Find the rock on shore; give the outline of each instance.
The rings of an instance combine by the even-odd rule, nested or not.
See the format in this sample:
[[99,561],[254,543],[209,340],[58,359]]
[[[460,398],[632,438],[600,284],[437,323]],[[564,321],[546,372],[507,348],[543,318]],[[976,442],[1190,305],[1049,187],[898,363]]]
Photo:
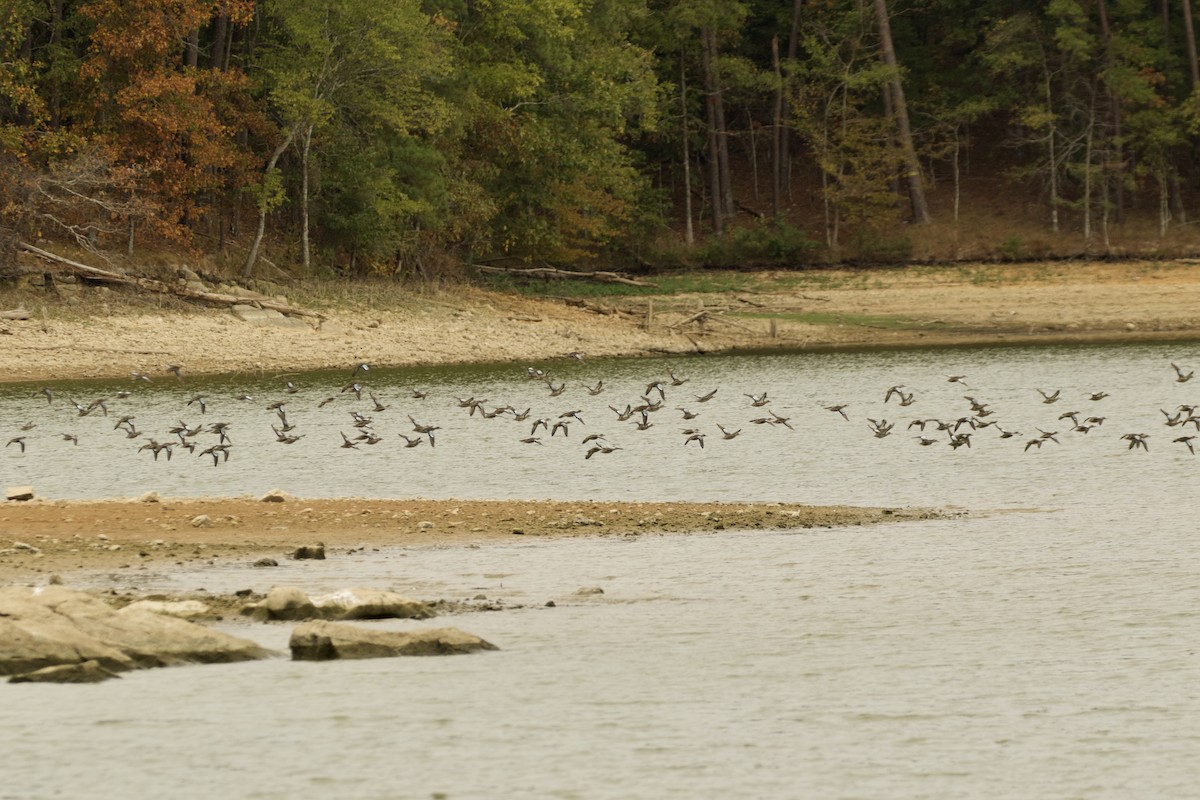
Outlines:
[[114,609],[102,600],[88,594],[58,586],[37,589],[11,587],[0,589],[0,675],[20,675],[51,667],[95,661],[98,667],[111,672],[193,663],[224,663],[267,658],[271,653],[255,643],[181,619],[140,608]]
[[342,659],[465,654],[482,650],[498,650],[496,646],[478,637],[455,628],[439,628],[408,632],[375,630],[350,624],[321,621],[298,624],[293,631],[289,643],[293,660],[307,660],[320,661]]
[[345,589],[329,594],[310,597],[296,587],[273,587],[262,601],[246,606],[243,613],[258,621],[280,620],[285,621],[311,620],[315,619],[340,620],[398,618],[425,619],[436,615],[427,604],[387,590],[367,588]]

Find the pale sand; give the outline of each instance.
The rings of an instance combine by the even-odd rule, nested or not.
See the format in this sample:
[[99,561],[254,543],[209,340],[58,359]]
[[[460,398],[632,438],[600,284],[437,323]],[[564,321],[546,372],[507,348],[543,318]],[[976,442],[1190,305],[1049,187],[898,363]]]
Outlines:
[[[410,298],[398,307],[359,313],[351,309],[330,312],[322,327],[276,328],[248,326],[223,309],[198,308],[184,312],[127,311],[109,316],[74,317],[67,307],[52,307],[28,321],[9,322],[0,338],[0,381],[38,381],[90,377],[125,377],[133,370],[166,377],[166,364],[182,364],[185,373],[285,373],[322,368],[349,368],[362,361],[381,366],[421,365],[472,362],[541,362],[579,350],[590,357],[708,352],[742,348],[823,348],[1014,342],[1091,341],[1200,338],[1200,270],[1189,262],[1113,264],[1064,262],[1048,266],[954,268],[818,273],[814,284],[792,289],[768,282],[753,293],[655,297],[652,326],[645,328],[647,298],[609,298],[592,303],[617,313],[604,314],[554,301],[539,301],[467,288]],[[679,324],[703,305],[714,310],[708,321]],[[720,315],[722,309],[742,312],[739,316]],[[811,314],[820,314],[823,324],[812,324]]]

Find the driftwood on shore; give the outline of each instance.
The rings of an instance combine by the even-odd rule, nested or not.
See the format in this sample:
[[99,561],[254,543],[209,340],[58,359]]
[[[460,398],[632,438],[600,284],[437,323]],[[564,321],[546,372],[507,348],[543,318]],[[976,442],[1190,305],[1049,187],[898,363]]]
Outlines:
[[602,316],[622,315],[629,317],[639,317],[642,315],[626,309],[615,307],[611,307],[593,303],[577,298],[552,298],[559,300],[568,306],[573,307],[580,308]]
[[695,323],[701,326],[708,322],[720,322],[743,330],[752,334],[757,333],[752,327],[728,317],[729,308],[721,307],[706,307],[690,315],[667,326],[671,330],[676,330],[686,325]]
[[524,277],[559,279],[581,279],[651,288],[657,288],[657,284],[651,282],[632,279],[618,273],[609,271],[593,271],[585,272],[581,271],[563,270],[551,267],[515,268],[476,264],[475,268],[482,272],[517,275]]
[[276,311],[287,316],[307,317],[319,320],[325,319],[323,314],[293,307],[287,304],[265,298],[244,297],[199,290],[182,285],[174,285],[155,279],[129,276],[95,267],[66,258],[24,242],[18,242],[18,249],[64,268],[69,272],[90,281],[124,286],[159,294],[168,294],[191,300],[226,306],[245,305]]

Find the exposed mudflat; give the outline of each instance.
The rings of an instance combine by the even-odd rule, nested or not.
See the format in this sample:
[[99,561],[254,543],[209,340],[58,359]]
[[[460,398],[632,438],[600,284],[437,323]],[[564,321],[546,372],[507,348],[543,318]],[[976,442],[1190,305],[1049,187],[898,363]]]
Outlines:
[[939,516],[932,510],[831,507],[773,504],[618,503],[604,502],[370,500],[366,499],[262,501],[254,499],[211,498],[174,500],[66,501],[5,502],[0,508],[0,583],[43,582],[52,575],[78,570],[133,570],[242,560],[249,564],[262,557],[286,559],[299,547],[323,544],[332,558],[339,551],[375,547],[461,545],[526,537],[630,536],[737,529],[787,529],[871,524]]

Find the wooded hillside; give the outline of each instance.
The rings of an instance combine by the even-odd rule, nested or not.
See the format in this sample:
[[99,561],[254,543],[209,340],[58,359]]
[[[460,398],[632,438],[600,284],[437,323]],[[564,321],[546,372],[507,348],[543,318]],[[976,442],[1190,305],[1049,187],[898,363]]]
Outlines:
[[1191,0],[983,0],[424,0],[8,0],[0,11],[0,272],[15,262],[18,242],[42,239],[133,256],[141,249],[181,248],[215,256],[250,277],[262,255],[314,273],[431,274],[446,264],[539,265],[801,264],[842,259],[1025,257],[1077,252],[1163,254],[1194,249],[1186,224],[1199,210],[1200,73]]

